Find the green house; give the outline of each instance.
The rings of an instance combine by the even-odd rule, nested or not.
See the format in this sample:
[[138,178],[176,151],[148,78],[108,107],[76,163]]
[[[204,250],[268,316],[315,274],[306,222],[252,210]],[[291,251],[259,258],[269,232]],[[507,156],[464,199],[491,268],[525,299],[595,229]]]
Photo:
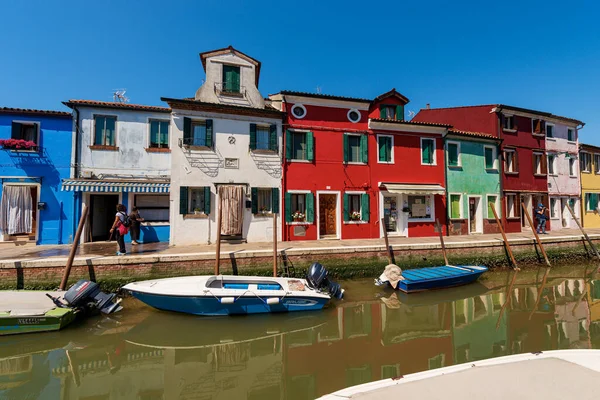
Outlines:
[[490,233],[498,232],[493,212],[493,207],[501,218],[501,196],[499,146],[499,140],[491,135],[479,133],[450,130],[445,138],[447,203],[449,224],[448,231],[450,235],[460,235]]

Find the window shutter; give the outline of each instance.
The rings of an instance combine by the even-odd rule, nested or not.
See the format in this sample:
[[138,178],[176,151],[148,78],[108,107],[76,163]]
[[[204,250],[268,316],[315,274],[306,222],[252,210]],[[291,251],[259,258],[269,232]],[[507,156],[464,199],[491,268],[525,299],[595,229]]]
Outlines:
[[519,161],[518,152],[515,150],[513,153],[514,160],[513,162],[514,166],[514,170],[515,172],[519,172]]
[[448,150],[448,156],[447,154],[448,160],[448,165],[451,166],[458,166],[458,145],[454,143],[449,143],[447,148]]
[[364,163],[368,163],[368,135],[364,134],[360,137],[361,157],[361,161]]
[[307,132],[306,135],[307,161],[314,161],[314,136],[313,132]]
[[292,158],[292,135],[290,131],[288,130],[286,130],[286,147],[285,151],[286,159],[289,160]]
[[285,193],[285,197],[284,202],[285,202],[284,206],[285,210],[284,209],[285,216],[285,220],[286,222],[290,222],[292,221],[291,208],[291,193]]
[[348,158],[349,154],[348,149],[348,135],[344,134],[343,135],[343,159],[344,163],[348,163]]
[[184,124],[183,143],[187,145],[191,145],[193,141],[192,140],[192,122],[191,118],[185,117],[184,118]]
[[384,105],[380,105],[379,107],[380,111],[380,119],[386,119],[386,109]]
[[397,105],[396,108],[396,120],[404,121],[404,106],[400,105]]
[[344,192],[343,203],[343,219],[344,221],[348,221],[350,220],[349,215],[349,195],[345,193]]
[[451,195],[451,200],[450,198],[451,204],[451,218],[455,219],[460,218],[460,196],[455,195]]
[[546,125],[545,121],[541,120],[540,121],[540,134],[544,134],[545,136],[546,132]]
[[379,157],[379,161],[384,162],[388,161],[387,150],[386,141],[387,143],[387,138],[385,137],[379,137],[378,139]]
[[512,129],[519,131],[518,130],[518,116],[514,115],[513,114],[512,120],[513,118],[513,124]]
[[180,188],[180,214],[183,215],[188,214],[188,187],[182,186]]
[[232,88],[234,92],[240,92],[240,67],[233,67],[232,69],[232,73],[233,81]]
[[258,188],[252,187],[251,190],[251,210],[252,214],[257,214],[258,212]]
[[431,140],[427,139],[422,141],[422,160],[424,164],[431,164],[432,162],[432,156],[431,152],[432,152]]
[[22,124],[17,122],[12,121],[11,139],[21,139],[21,128]]
[[361,220],[364,221],[369,221],[370,217],[370,207],[369,200],[370,202],[369,194],[364,192],[361,196]]
[[540,130],[540,120],[538,119],[533,119],[532,121],[533,129],[533,133],[538,134]]
[[489,219],[493,218],[492,204],[495,202],[488,200],[487,214],[487,218]]
[[272,212],[276,214],[280,213],[279,212],[279,188],[272,188],[271,195],[272,193]]
[[206,146],[210,148],[214,147],[213,146],[213,120],[208,118],[205,122],[206,126]]
[[306,221],[311,223],[314,222],[314,197],[312,193],[307,193],[306,196]]
[[541,159],[541,172],[542,174],[546,174],[547,172],[547,158],[545,154],[542,154]]
[[256,148],[256,124],[252,123],[250,125],[250,146],[249,144],[250,150],[255,150]]
[[490,148],[486,147],[485,149],[484,147],[485,168],[488,169],[492,169],[493,167],[493,150]]
[[204,187],[204,214],[209,215],[211,211],[211,194],[210,187],[206,186],[208,187]]
[[270,133],[269,140],[269,146],[270,150],[277,152],[278,152],[278,144],[277,129],[277,125],[275,124],[271,124],[270,126],[269,135]]

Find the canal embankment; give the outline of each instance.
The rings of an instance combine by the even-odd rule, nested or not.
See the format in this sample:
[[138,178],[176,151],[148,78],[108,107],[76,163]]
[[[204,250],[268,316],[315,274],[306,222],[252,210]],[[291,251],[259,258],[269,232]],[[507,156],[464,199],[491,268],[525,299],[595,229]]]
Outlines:
[[[113,256],[114,243],[104,243],[96,246],[83,246],[75,258],[70,277],[70,283],[80,279],[91,279],[97,281],[106,290],[115,289],[131,281],[167,277],[215,273],[215,246],[169,247],[165,245],[145,245],[132,247],[133,252],[126,256]],[[324,241],[286,242],[278,244],[279,253],[284,252],[295,270],[296,275],[301,275],[312,262],[319,262],[326,266],[332,276],[338,279],[351,279],[357,277],[376,277],[390,260],[383,239]],[[0,251],[0,289],[55,289],[60,282],[67,259],[69,246],[47,248],[12,248],[4,246]],[[504,243],[499,235],[490,235],[445,237],[445,244],[450,263],[487,265],[492,271],[511,268]],[[220,272],[224,274],[257,275],[272,275],[273,263],[272,244],[222,243]],[[403,268],[414,268],[444,264],[441,246],[438,238],[391,238],[390,242],[396,263]],[[553,265],[564,265],[591,259],[590,249],[579,231],[565,230],[542,237],[542,242]],[[508,234],[510,246],[521,269],[536,268],[544,262],[533,235],[526,233]],[[600,247],[600,229],[588,231],[592,241]],[[279,268],[284,267],[280,257]]]

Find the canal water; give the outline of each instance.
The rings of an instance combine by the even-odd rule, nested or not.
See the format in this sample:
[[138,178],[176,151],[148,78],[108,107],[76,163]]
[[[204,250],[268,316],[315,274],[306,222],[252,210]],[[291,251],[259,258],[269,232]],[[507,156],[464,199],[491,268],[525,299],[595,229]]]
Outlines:
[[489,273],[481,283],[431,293],[406,295],[374,287],[372,279],[341,282],[346,289],[346,298],[322,312],[240,317],[203,318],[156,311],[132,299],[126,299],[123,311],[117,315],[87,319],[60,332],[0,338],[0,399],[141,399],[311,399],[351,385],[497,356],[554,349],[581,348],[600,348],[600,280],[589,274],[592,266],[566,269]]

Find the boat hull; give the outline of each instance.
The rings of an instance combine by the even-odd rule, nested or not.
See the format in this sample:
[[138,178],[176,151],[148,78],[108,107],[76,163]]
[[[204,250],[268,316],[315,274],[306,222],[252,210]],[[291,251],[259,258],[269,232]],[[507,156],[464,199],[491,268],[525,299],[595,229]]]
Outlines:
[[43,315],[22,315],[16,316],[4,315],[0,315],[0,336],[38,332],[57,331],[65,327],[74,321],[76,313],[73,309],[66,308],[53,310]]
[[410,270],[406,270],[402,273],[405,279],[398,282],[397,289],[405,293],[413,293],[431,290],[441,289],[465,285],[475,282],[482,274],[488,270],[485,266],[442,266],[440,267],[435,267]]

